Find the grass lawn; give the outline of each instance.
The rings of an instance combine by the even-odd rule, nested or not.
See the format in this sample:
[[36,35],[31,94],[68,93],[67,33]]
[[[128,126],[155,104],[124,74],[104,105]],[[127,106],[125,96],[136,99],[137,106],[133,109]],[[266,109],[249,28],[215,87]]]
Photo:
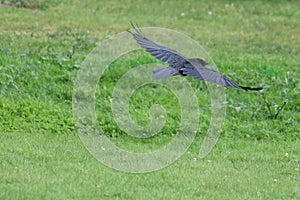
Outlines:
[[[178,1],[79,1],[33,0],[27,1],[0,1],[0,159],[0,199],[300,199],[300,133],[300,46],[299,1],[190,1],[185,3]],[[226,89],[226,117],[220,137],[216,145],[209,155],[203,159],[198,159],[198,153],[208,128],[211,116],[210,107],[210,97],[207,85],[203,82],[187,78],[198,100],[200,109],[199,126],[195,140],[185,154],[173,164],[158,171],[140,174],[124,173],[105,166],[96,160],[86,149],[78,136],[72,113],[72,99],[74,83],[82,62],[95,47],[97,42],[130,28],[129,21],[134,21],[142,27],[163,27],[179,31],[191,37],[204,47],[218,67],[219,71],[242,85],[263,86],[264,90],[260,92],[247,92],[230,88]],[[148,111],[153,104],[161,104],[167,111],[166,124],[156,136],[146,139],[141,139],[130,137],[118,127],[112,115],[111,102],[113,89],[124,74],[142,64],[158,62],[142,50],[116,60],[111,64],[101,79],[96,92],[96,112],[97,120],[105,135],[118,147],[132,151],[146,152],[160,148],[172,139],[179,128],[180,106],[174,95],[165,88],[150,85],[140,88],[131,96],[129,109],[133,120],[140,125],[146,125],[149,121]]]
[[[299,193],[299,142],[260,142],[225,139],[220,139],[216,146],[210,154],[202,160],[193,160],[198,154],[199,142],[195,142],[184,156],[172,165],[159,171],[143,174],[130,174],[116,171],[100,164],[90,155],[77,137],[73,135],[58,135],[23,133],[14,132],[1,134],[1,141],[5,141],[1,146],[1,158],[3,158],[1,166],[1,199],[45,199],[171,199],[245,199],[297,199]],[[288,152],[288,157],[284,154]]]

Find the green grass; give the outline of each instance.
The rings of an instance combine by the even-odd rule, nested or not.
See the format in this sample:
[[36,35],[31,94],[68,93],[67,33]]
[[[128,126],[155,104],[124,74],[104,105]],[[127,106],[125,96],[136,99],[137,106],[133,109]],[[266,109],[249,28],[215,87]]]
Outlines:
[[[141,174],[130,174],[119,172],[101,165],[92,157],[88,153],[76,136],[72,135],[38,134],[12,132],[14,133],[2,133],[0,137],[6,143],[1,143],[1,157],[7,157],[2,161],[1,180],[1,199],[27,199],[31,198],[40,199],[143,199],[198,199],[230,199],[234,198],[239,199],[287,199],[297,199],[299,195],[299,142],[281,142],[280,144],[271,142],[259,142],[224,139],[220,140],[209,156],[202,160],[194,160],[197,155],[199,144],[197,139],[188,152],[178,161],[166,168],[156,172]],[[126,140],[124,137],[119,140]],[[285,156],[286,151],[289,155]]]
[[[51,1],[0,1],[0,155],[1,159],[0,172],[0,199],[261,199],[300,199],[299,175],[300,89],[300,50],[299,1],[229,1],[191,1],[186,3],[166,1],[153,1],[146,3],[142,1]],[[104,166],[95,160],[84,147],[77,134],[72,115],[72,99],[73,85],[79,68],[88,53],[96,46],[96,42],[130,28],[129,21],[137,22],[141,27],[153,26],[170,28],[184,33],[198,41],[211,56],[220,71],[242,85],[261,86],[266,88],[261,92],[247,92],[226,88],[227,102],[226,118],[219,141],[210,154],[202,160],[195,160],[210,122],[210,97],[205,83],[188,78],[198,99],[201,110],[200,122],[195,141],[186,153],[174,164],[160,171],[143,174],[130,174],[117,171]],[[177,100],[169,90],[153,85],[149,85],[136,91],[130,101],[130,110],[132,117],[138,124],[144,125],[149,122],[148,110],[155,102],[163,105],[168,113],[166,125],[157,136],[146,140],[129,137],[116,125],[111,114],[110,101],[113,89],[119,79],[129,70],[142,64],[157,62],[146,53],[138,51],[114,62],[105,73],[96,93],[97,101],[96,105],[98,121],[105,134],[118,146],[133,151],[144,152],[161,147],[173,137],[179,127],[180,111]],[[276,117],[277,110],[285,101],[288,102]]]

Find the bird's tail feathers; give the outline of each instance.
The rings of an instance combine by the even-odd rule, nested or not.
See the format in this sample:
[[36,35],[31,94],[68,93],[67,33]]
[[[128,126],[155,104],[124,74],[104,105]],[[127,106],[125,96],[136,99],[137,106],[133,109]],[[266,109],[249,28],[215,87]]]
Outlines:
[[163,68],[156,70],[153,71],[153,76],[157,79],[162,79],[177,75],[179,75],[179,72],[176,70],[170,67],[167,67]]

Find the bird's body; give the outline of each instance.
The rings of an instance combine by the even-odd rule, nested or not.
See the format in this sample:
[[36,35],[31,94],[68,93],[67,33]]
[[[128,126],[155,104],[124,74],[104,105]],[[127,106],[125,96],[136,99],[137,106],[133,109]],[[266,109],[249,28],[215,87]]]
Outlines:
[[153,74],[156,79],[161,79],[166,78],[177,75],[188,76],[201,80],[203,80],[214,83],[219,85],[232,87],[234,88],[238,88],[246,90],[260,90],[263,88],[254,88],[241,86],[233,82],[227,77],[214,70],[204,67],[209,63],[199,58],[186,58],[182,55],[176,51],[167,47],[162,46],[155,43],[143,36],[141,30],[136,27],[137,26],[132,25],[135,31],[135,32],[128,31],[142,48],[143,48],[153,56],[159,60],[163,62],[169,63],[169,66],[164,68],[153,71]]

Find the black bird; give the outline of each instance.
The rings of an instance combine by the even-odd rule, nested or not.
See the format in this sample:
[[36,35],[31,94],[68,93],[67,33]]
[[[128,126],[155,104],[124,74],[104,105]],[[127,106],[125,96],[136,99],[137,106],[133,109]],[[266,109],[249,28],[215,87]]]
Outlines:
[[133,27],[135,32],[128,31],[142,48],[143,48],[153,56],[160,61],[169,63],[169,66],[164,68],[153,71],[153,74],[156,79],[161,79],[177,75],[188,76],[201,80],[203,80],[214,83],[219,85],[242,89],[247,91],[248,90],[261,90],[264,88],[253,88],[239,85],[233,82],[227,77],[214,70],[205,67],[208,63],[202,59],[196,58],[186,58],[176,51],[167,47],[162,46],[155,43],[143,36],[142,32],[138,27],[131,23],[132,27]]

